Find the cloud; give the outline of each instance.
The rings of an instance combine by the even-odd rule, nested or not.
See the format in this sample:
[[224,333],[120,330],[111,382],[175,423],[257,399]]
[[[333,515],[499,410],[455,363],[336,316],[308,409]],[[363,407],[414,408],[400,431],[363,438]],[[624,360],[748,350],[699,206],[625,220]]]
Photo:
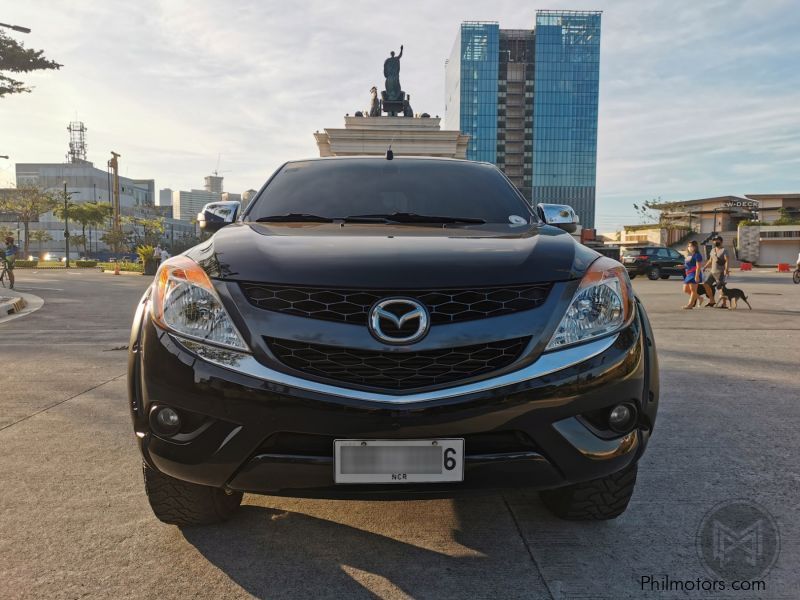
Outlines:
[[792,1],[588,1],[552,0],[523,6],[514,0],[449,2],[406,1],[400,9],[366,0],[297,2],[182,0],[129,2],[90,0],[71,2],[33,0],[4,6],[4,20],[31,26],[33,33],[20,39],[64,64],[62,71],[27,76],[36,87],[32,94],[0,100],[0,151],[18,162],[61,161],[67,149],[66,123],[77,117],[87,122],[90,159],[102,165],[112,149],[121,153],[123,174],[156,178],[157,186],[185,189],[199,186],[220,158],[229,191],[257,188],[286,159],[317,155],[312,133],[327,127],[341,127],[343,115],[367,107],[369,86],[382,84],[382,63],[389,50],[405,45],[400,79],[416,111],[444,115],[444,66],[461,20],[497,20],[503,28],[532,28],[537,7],[603,9],[598,165],[598,228],[610,228],[636,219],[630,203],[660,196],[666,200],[727,194],[800,190],[797,158],[800,154],[800,73],[795,64],[800,52],[800,13]]

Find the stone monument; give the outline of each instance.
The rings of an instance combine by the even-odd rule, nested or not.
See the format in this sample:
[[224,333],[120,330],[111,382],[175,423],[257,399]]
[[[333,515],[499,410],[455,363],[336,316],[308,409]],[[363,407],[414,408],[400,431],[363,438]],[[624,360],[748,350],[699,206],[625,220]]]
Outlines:
[[399,55],[392,51],[384,63],[385,89],[378,94],[378,89],[374,85],[370,90],[370,103],[368,109],[356,111],[354,116],[345,115],[345,128],[327,128],[314,134],[321,157],[336,156],[384,156],[390,147],[396,156],[432,156],[465,159],[470,136],[457,130],[441,130],[439,116],[432,117],[426,112],[416,118],[410,104],[410,95],[403,91],[400,82],[400,60],[403,55],[403,48],[401,44]]

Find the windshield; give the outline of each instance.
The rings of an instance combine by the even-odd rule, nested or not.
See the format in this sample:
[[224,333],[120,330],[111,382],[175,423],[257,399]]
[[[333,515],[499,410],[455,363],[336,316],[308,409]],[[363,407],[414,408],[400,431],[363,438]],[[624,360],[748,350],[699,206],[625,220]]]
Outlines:
[[329,218],[341,218],[358,215],[383,215],[404,214],[481,220],[486,222],[519,225],[534,219],[528,206],[515,189],[495,167],[464,161],[443,161],[400,158],[390,161],[383,159],[366,159],[289,162],[275,175],[246,216],[244,220],[255,221],[279,215],[303,214]]

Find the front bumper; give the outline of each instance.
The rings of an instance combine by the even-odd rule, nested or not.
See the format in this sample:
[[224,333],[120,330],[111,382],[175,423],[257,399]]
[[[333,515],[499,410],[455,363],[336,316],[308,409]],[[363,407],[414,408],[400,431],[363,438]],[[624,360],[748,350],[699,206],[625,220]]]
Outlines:
[[[151,466],[171,476],[196,483],[251,492],[300,496],[348,497],[361,494],[451,494],[463,489],[518,487],[550,488],[601,477],[622,469],[642,456],[654,424],[658,401],[658,373],[652,333],[642,306],[630,326],[603,344],[604,350],[578,363],[545,371],[530,379],[496,377],[495,385],[485,385],[453,395],[439,394],[409,402],[385,402],[361,393],[336,395],[323,388],[307,389],[290,381],[272,381],[217,365],[192,353],[178,339],[152,325],[143,304],[132,335],[129,365],[129,396],[134,427],[143,457]],[[333,485],[333,439],[419,439],[465,437],[465,481],[443,484]],[[634,403],[639,410],[639,422],[632,432],[622,437],[592,425],[589,415],[622,402]],[[166,404],[190,416],[188,429],[171,438],[162,438],[151,432],[147,416],[153,404]]]

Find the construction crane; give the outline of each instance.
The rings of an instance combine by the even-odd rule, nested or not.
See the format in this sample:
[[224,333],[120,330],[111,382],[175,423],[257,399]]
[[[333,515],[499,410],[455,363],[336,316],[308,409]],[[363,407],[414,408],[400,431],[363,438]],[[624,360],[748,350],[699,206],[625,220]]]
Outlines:
[[108,162],[108,166],[111,170],[113,174],[113,200],[112,205],[113,209],[114,229],[115,232],[121,232],[121,215],[119,171],[118,159],[121,155],[111,150],[112,157]]
[[217,162],[216,167],[212,172],[215,177],[218,177],[220,172],[221,173],[232,172],[229,170],[219,171],[220,162],[221,156],[221,154],[218,154],[218,158]]

